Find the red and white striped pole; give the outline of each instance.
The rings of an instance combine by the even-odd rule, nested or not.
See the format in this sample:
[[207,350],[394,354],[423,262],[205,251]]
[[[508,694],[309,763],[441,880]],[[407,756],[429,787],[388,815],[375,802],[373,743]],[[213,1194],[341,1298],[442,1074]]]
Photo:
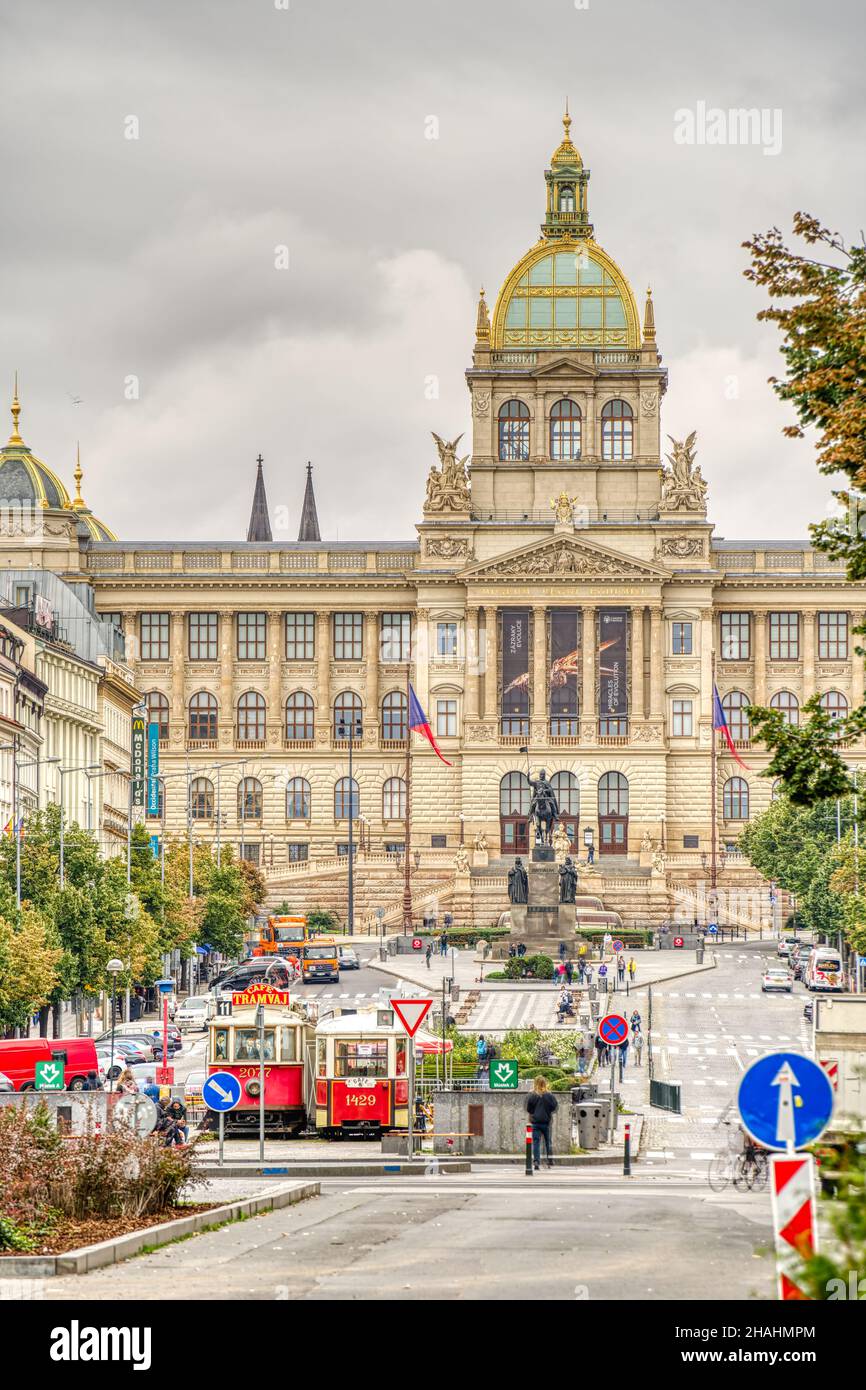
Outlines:
[[810,1296],[797,1282],[802,1262],[810,1258],[817,1249],[815,1206],[814,1160],[811,1155],[791,1154],[774,1154],[771,1160],[771,1189],[773,1221],[777,1258],[778,1296],[781,1301],[809,1300]]
[[525,1130],[525,1175],[529,1176],[533,1175],[532,1133],[532,1125],[528,1123]]
[[631,1176],[631,1162],[630,1143],[631,1139],[630,1130],[630,1123],[626,1123],[624,1133],[624,1153],[623,1176]]

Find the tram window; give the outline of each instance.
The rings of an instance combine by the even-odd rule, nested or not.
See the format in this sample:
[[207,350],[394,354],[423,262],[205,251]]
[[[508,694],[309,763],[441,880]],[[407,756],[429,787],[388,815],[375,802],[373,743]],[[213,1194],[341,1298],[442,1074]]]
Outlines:
[[219,1061],[224,1061],[228,1060],[228,1030],[224,1029],[215,1030],[214,1041],[214,1060]]
[[283,1026],[280,1030],[280,1060],[284,1062],[297,1060],[295,1052],[295,1046],[296,1030],[288,1026]]
[[326,1076],[326,1041],[323,1037],[316,1040],[316,1067],[317,1075],[322,1077]]
[[[238,1027],[235,1031],[235,1061],[261,1061],[259,1050],[259,1031],[254,1028],[242,1029]],[[275,1061],[275,1041],[274,1028],[264,1030],[264,1061]]]
[[388,1076],[387,1059],[388,1045],[386,1040],[382,1041],[364,1042],[336,1041],[335,1046],[335,1076],[342,1077],[362,1075],[367,1076]]
[[402,1048],[398,1047],[396,1054],[396,1076],[402,1076],[406,1075],[406,1053]]

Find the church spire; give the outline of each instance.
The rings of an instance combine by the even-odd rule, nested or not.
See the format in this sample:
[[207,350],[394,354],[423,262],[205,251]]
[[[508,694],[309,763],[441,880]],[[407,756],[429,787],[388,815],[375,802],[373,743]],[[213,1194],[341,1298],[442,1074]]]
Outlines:
[[299,542],[307,541],[316,542],[321,541],[312,477],[312,464],[307,462],[307,476],[298,537]]
[[257,457],[257,473],[251,514],[247,538],[247,542],[271,542],[273,538],[271,529],[262,468],[263,458],[260,453]]

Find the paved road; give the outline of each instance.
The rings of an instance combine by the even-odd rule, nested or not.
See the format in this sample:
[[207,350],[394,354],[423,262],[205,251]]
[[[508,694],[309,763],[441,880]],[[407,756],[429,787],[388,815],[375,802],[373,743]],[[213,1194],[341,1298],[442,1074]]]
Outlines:
[[573,1174],[556,1172],[528,1178],[512,1168],[486,1173],[419,1178],[323,1181],[321,1197],[91,1274],[47,1281],[48,1299],[164,1299],[167,1286],[175,1300],[214,1298],[277,1300],[545,1300],[770,1298],[773,1290],[773,1260],[761,1251],[771,1244],[769,1200],[764,1194],[711,1193],[705,1181],[661,1171],[627,1180],[615,1169]]

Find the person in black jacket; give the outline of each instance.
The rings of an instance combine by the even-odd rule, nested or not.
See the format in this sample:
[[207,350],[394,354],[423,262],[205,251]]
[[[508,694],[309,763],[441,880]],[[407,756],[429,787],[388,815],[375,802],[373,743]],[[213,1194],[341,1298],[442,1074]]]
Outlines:
[[556,1098],[548,1088],[548,1084],[544,1076],[536,1076],[534,1083],[534,1088],[527,1100],[526,1107],[532,1127],[533,1164],[536,1171],[540,1169],[541,1145],[543,1139],[547,1163],[548,1168],[553,1168],[553,1160],[550,1128],[552,1117],[558,1106]]

